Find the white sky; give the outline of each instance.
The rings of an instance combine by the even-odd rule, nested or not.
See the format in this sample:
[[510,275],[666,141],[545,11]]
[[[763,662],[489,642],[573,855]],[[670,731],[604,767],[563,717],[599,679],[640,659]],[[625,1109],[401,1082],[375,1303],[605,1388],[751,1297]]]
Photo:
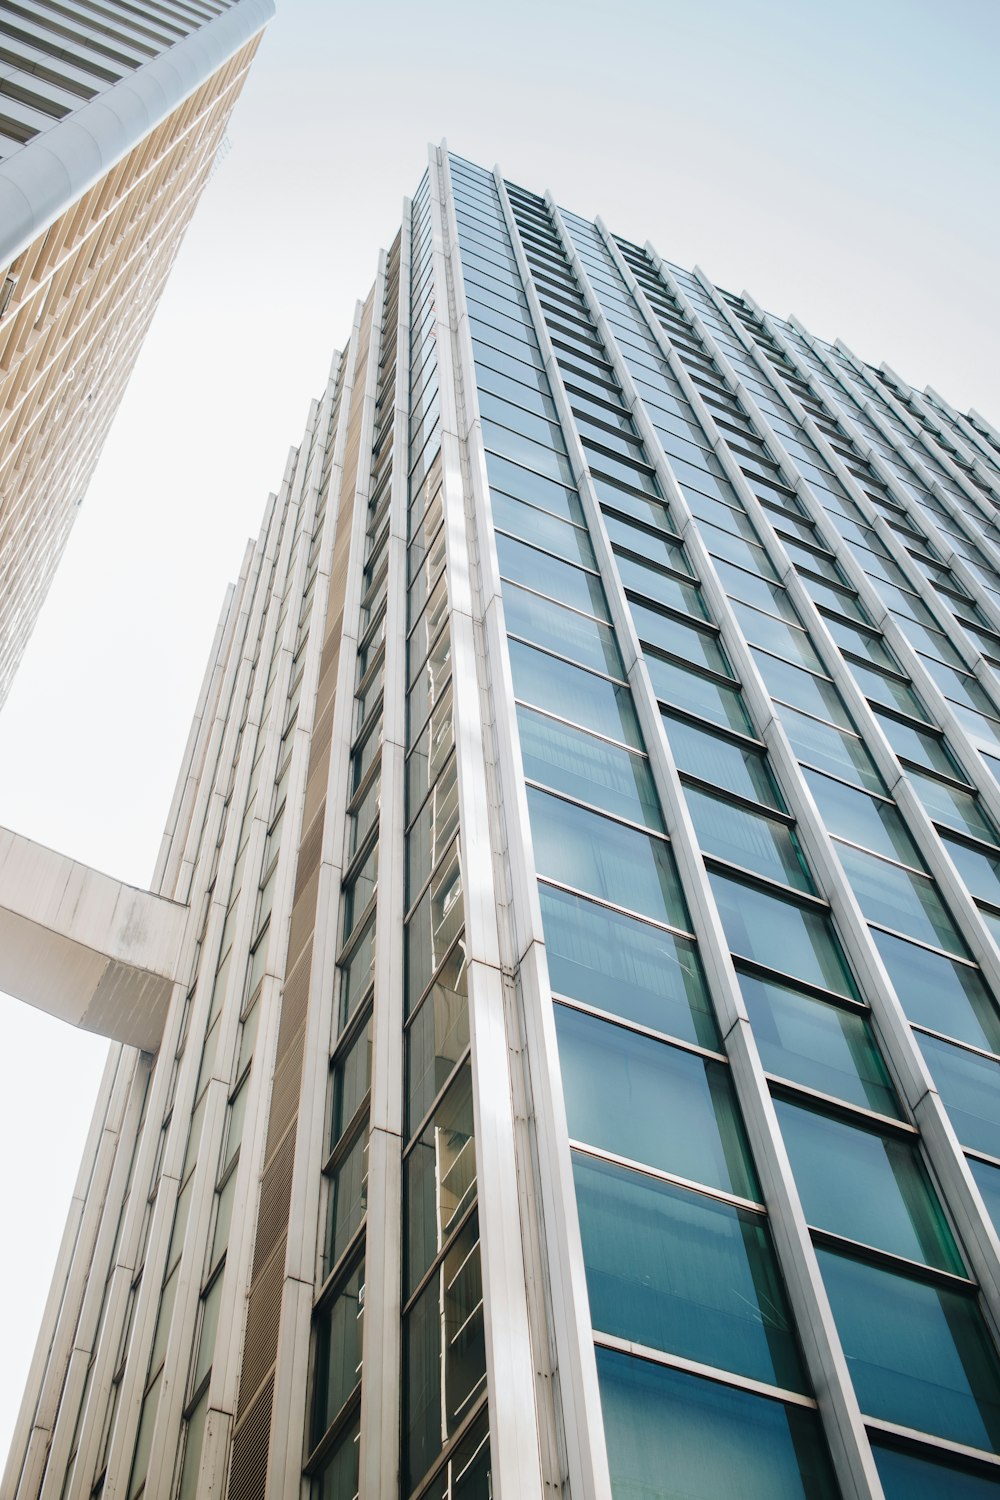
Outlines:
[[[992,0],[755,0],[508,1],[503,7],[435,0],[343,5],[326,0],[280,0],[228,133],[233,147],[208,188],[183,248],[47,604],[0,722],[0,822],[139,885],[149,878],[224,591],[325,377],[330,358],[398,225],[402,196],[415,190],[433,139],[540,192],[549,185],[560,202],[686,265],[699,264],[727,290],[749,289],[770,311],[798,314],[816,334],[844,338],[859,354],[998,420],[995,145],[1000,107],[992,69],[1000,41],[1000,7]],[[0,1455],[9,1443],[106,1049],[103,1043],[0,997],[0,1202],[10,1206],[0,1246]]]

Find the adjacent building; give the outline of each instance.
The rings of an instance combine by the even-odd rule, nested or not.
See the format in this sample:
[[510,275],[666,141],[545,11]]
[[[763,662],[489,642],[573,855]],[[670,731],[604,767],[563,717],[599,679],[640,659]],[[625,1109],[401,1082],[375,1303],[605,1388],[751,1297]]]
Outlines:
[[53,955],[43,986],[31,964],[18,993],[116,1037],[6,1478],[10,1500],[313,1496],[317,1500],[721,1500],[995,1500],[1000,1494],[1000,435],[985,421],[730,291],[487,171],[436,148],[269,508],[220,622],[151,893],[129,892],[11,836],[0,850],[0,988],[14,988],[19,943]]
[[5,0],[0,5],[0,581],[0,703],[5,697],[89,481],[188,222],[211,170],[274,0],[100,0]]

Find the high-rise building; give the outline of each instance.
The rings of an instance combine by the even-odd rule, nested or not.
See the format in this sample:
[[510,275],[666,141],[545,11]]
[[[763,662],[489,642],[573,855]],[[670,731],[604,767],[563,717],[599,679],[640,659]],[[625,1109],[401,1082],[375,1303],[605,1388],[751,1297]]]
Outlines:
[[0,0],[0,628],[0,703],[4,699],[66,541],[190,217],[208,178],[274,0],[18,0]]
[[215,1496],[354,1500],[723,1500],[995,1500],[1000,1493],[1000,433],[893,374],[541,197],[436,148],[269,509],[219,626],[151,893],[130,892],[11,836],[0,851],[0,984],[116,1037],[3,1491],[11,1500]]

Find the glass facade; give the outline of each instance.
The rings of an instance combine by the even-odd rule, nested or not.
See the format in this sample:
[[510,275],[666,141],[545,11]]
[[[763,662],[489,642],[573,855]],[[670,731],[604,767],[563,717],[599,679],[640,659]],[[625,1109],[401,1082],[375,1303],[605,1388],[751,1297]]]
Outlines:
[[55,1430],[92,1488],[119,1464],[133,1500],[158,1464],[183,1497],[226,1484],[233,1500],[303,1483],[316,1500],[536,1500],[553,1493],[630,1500],[925,1500],[1000,1496],[1000,436],[989,427],[690,272],[444,150],[436,150],[357,322],[314,436],[318,497],[284,562],[262,549],[259,588],[282,587],[266,652],[243,646],[261,690],[231,764],[261,769],[219,787],[237,827],[208,876],[218,909],[169,1055],[179,1080],[136,1107],[139,1144],[162,1129],[170,1172],[161,1208],[155,1177],[114,1206],[136,1244],[127,1296],[102,1311],[89,1381]]

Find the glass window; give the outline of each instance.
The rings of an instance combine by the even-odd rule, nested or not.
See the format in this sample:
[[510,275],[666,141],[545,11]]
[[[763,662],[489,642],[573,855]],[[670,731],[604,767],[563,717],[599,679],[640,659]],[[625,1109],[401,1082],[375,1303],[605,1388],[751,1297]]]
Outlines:
[[404,1161],[404,1179],[406,1254],[405,1287],[409,1296],[444,1244],[452,1228],[476,1198],[476,1170],[471,1069],[467,1062],[460,1070]]
[[361,1380],[362,1334],[364,1297],[364,1264],[363,1260],[350,1271],[333,1299],[325,1305],[316,1317],[316,1352],[312,1441],[315,1446]]
[[822,666],[804,631],[750,606],[734,601],[732,607],[747,640],[752,642],[782,657],[795,662],[813,671],[822,671]]
[[900,1451],[873,1442],[872,1448],[886,1500],[997,1500],[1000,1495],[1000,1472],[973,1471],[956,1467],[954,1462],[942,1457]]
[[574,1173],[592,1320],[596,1330],[796,1391],[804,1390],[804,1378],[764,1216],[652,1178],[630,1169],[574,1154]]
[[576,491],[488,451],[486,455],[487,474],[491,488],[500,490],[518,499],[537,506],[572,521],[580,522],[583,518],[578,495]]
[[566,794],[662,832],[663,824],[658,801],[646,757],[588,734],[528,708],[518,707],[517,718],[525,775]]
[[632,1500],[786,1500],[835,1500],[837,1493],[816,1412],[601,1348],[597,1352],[602,1404],[614,1495]]
[[374,969],[374,914],[355,943],[349,957],[344,962],[342,967],[340,1024],[342,1029],[354,1012],[372,980]]
[[655,566],[616,551],[616,563],[623,587],[631,592],[643,595],[667,607],[671,607],[700,619],[708,617],[699,589],[675,578]]
[[328,1274],[343,1253],[364,1216],[367,1200],[367,1173],[368,1129],[366,1123],[357,1133],[351,1142],[340,1154],[330,1175],[327,1211],[326,1249],[324,1274]]
[[406,894],[407,906],[412,902],[456,833],[458,826],[458,801],[457,758],[452,756],[431,788],[411,826],[406,838]]
[[763,752],[737,744],[670,714],[663,714],[662,718],[670,747],[679,770],[754,801],[784,811],[785,807]]
[[669,661],[651,651],[644,654],[653,689],[658,699],[703,717],[721,726],[746,734],[752,733],[752,727],[738,687],[716,682],[677,662]]
[[802,668],[752,647],[753,656],[769,693],[796,708],[828,720],[846,730],[852,727],[839,692],[831,682]]
[[917,1038],[932,1076],[960,1141],[965,1146],[1000,1158],[1000,1063],[935,1038],[918,1033]]
[[407,820],[411,819],[419,808],[431,784],[435,781],[451,752],[454,742],[451,685],[439,697],[426,725],[421,732],[408,757],[407,764]]
[[541,883],[539,889],[551,985],[555,992],[642,1025],[709,1047],[718,1047],[718,1036],[694,943],[663,930]]
[[868,919],[963,956],[967,952],[930,877],[920,875],[863,851],[841,844],[838,849],[839,857],[863,912]]
[[630,600],[631,612],[637,633],[644,644],[655,647],[678,657],[681,661],[706,668],[731,678],[733,674],[723,648],[714,634],[693,627],[680,620]]
[[463,922],[462,883],[458,839],[444,857],[412,913],[405,932],[406,967],[406,999],[408,1012],[419,997],[457,936]]
[[841,994],[855,996],[855,989],[831,921],[825,911],[802,906],[713,871],[710,880],[729,945],[733,952],[774,969]]
[[978,970],[881,931],[873,930],[872,935],[908,1019],[912,1022],[990,1051],[1000,1051],[1000,1023],[995,1006]]
[[960,1275],[965,1270],[939,1201],[913,1142],[852,1125],[845,1121],[784,1100],[776,1100],[775,1107],[809,1224]]
[[516,640],[509,640],[509,650],[515,697],[638,749],[643,747],[630,689],[534,649]]
[[954,863],[963,881],[973,896],[1000,906],[1000,850],[995,856],[982,849],[974,849],[955,839],[942,835],[944,847]]
[[947,776],[960,777],[961,773],[940,736],[903,723],[887,714],[881,713],[876,708],[876,716],[885,736],[896,755],[914,761],[919,765]]
[[907,775],[928,815],[933,819],[988,842],[997,842],[997,832],[981,805],[977,797],[916,770],[908,768]]
[[577,1141],[691,1180],[756,1200],[758,1192],[726,1065],[559,1005],[555,1013],[570,1136]]
[[406,1128],[408,1137],[421,1121],[468,1045],[469,1027],[465,942],[461,937],[445,961],[429,991],[416,1012],[406,1032]]
[[1000,1168],[974,1158],[967,1158],[967,1164],[983,1198],[989,1216],[996,1230],[1000,1235]]
[[527,793],[537,871],[541,875],[589,893],[643,915],[689,931],[689,920],[668,843],[531,787]]
[[779,711],[780,720],[794,752],[799,760],[858,784],[871,791],[884,793],[886,789],[871,757],[860,739],[850,733],[783,705]]
[[596,569],[596,562],[588,533],[581,529],[527,503],[494,491],[492,495],[492,506],[495,525],[514,536],[559,555],[571,563],[592,569]]
[[714,855],[800,890],[812,892],[814,888],[793,831],[784,824],[693,788],[688,787],[685,794],[701,849],[707,855]]
[[525,638],[536,645],[547,648],[584,666],[624,679],[624,669],[610,626],[585,615],[576,613],[550,600],[509,583],[503,586],[503,600],[507,628],[512,634]]
[[332,1066],[332,1093],[330,1149],[335,1147],[346,1129],[354,1119],[368,1093],[371,1076],[371,1014],[345,1047],[339,1049]]
[[486,1356],[481,1267],[476,1217],[474,1213],[445,1255],[440,1266],[404,1319],[403,1346],[403,1495],[409,1493],[468,1414],[485,1386]]
[[604,512],[605,525],[612,544],[642,555],[652,562],[693,577],[693,571],[682,545],[661,534],[637,526],[609,512]]
[[897,809],[890,803],[872,798],[824,775],[805,770],[803,774],[815,800],[821,817],[828,832],[864,846],[891,859],[900,860],[921,870],[926,867]]
[[602,584],[597,576],[498,532],[496,540],[500,571],[505,578],[541,593],[575,609],[581,610],[605,620],[609,618]]
[[763,1066],[771,1073],[856,1104],[894,1117],[899,1115],[895,1094],[868,1020],[862,1015],[812,996],[790,986],[740,973],[739,980]]
[[975,1300],[952,1290],[886,1270],[879,1266],[820,1249],[816,1251],[862,1411],[870,1415],[989,1451],[1000,1441],[1000,1369]]
[[909,685],[893,677],[886,676],[851,660],[848,665],[852,675],[867,698],[873,702],[896,708],[905,713],[924,720],[927,716],[921,701]]

